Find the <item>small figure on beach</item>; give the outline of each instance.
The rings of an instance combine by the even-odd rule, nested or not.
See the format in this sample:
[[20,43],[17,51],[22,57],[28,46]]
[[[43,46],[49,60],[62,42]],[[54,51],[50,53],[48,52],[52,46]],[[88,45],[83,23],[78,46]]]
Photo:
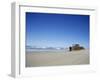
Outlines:
[[69,47],[69,51],[72,51],[72,47]]

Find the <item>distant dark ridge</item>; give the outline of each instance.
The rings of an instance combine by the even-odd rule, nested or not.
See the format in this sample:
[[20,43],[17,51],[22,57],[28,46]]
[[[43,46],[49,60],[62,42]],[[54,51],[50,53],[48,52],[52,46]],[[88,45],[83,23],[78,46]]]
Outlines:
[[84,47],[79,45],[80,44],[75,44],[69,47],[69,51],[77,50],[81,50],[86,49]]

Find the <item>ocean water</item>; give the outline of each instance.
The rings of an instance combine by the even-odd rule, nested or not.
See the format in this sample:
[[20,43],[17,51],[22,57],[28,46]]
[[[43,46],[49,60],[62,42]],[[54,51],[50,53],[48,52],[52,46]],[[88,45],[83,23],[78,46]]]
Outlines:
[[66,49],[51,49],[53,50],[49,49],[44,49],[46,50],[40,49],[26,49],[26,53],[64,53],[69,51]]

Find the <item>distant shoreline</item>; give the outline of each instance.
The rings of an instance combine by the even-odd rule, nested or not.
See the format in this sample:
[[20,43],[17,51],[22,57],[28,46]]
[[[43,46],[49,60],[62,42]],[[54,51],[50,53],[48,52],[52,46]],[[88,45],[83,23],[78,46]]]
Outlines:
[[60,50],[54,49],[56,50],[52,49],[54,50],[46,49],[48,50],[26,50],[26,53],[34,52],[32,53],[37,52],[58,52],[61,51],[59,52],[64,51],[69,51],[66,49]]

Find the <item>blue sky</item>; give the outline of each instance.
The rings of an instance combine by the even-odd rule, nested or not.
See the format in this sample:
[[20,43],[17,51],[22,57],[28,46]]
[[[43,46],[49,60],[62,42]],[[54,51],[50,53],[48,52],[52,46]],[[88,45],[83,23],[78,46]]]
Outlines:
[[30,46],[45,47],[67,47],[77,43],[83,46],[88,48],[89,46],[89,15],[82,15],[66,14],[58,14],[44,13],[40,13],[26,12],[26,45]]

